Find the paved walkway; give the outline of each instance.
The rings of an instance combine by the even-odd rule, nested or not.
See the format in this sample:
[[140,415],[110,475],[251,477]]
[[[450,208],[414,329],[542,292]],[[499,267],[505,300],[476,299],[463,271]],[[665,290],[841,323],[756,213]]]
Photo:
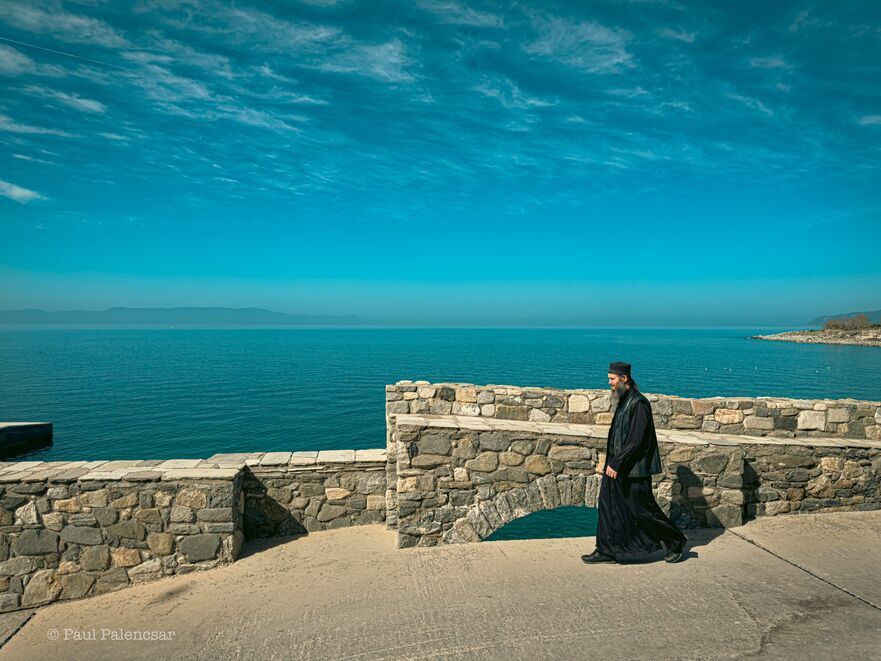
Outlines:
[[[690,552],[680,564],[584,565],[578,555],[593,549],[593,538],[496,542],[425,549],[395,550],[394,534],[377,525],[323,532],[270,545],[249,547],[250,554],[230,566],[205,573],[176,577],[73,603],[54,605],[38,610],[0,650],[2,659],[159,659],[163,658],[304,659],[474,658],[523,659],[881,659],[881,511],[778,516],[726,531],[689,531]],[[128,641],[100,640],[121,631],[174,632],[172,641]],[[13,631],[29,614],[5,615],[5,628]],[[98,641],[71,640],[93,632]]]

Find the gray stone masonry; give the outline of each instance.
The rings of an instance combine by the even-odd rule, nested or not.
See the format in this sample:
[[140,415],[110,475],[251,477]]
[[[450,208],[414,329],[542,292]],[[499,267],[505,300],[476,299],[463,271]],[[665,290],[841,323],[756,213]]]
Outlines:
[[[396,414],[392,430],[395,472],[396,523],[399,547],[480,541],[508,522],[533,512],[568,505],[596,506],[605,455],[607,426],[504,420],[468,416]],[[739,527],[746,518],[795,512],[881,509],[881,441],[822,438],[779,439],[745,436],[724,437],[720,434],[682,430],[658,430],[659,446],[664,473],[653,476],[653,489],[659,503],[681,529],[702,526]]]
[[[739,397],[684,398],[659,394],[645,393],[652,405],[655,424],[658,429],[693,430],[730,437],[735,436],[766,437],[772,439],[803,438],[832,438],[881,441],[881,402],[852,400],[810,400],[786,398]],[[403,380],[386,387],[386,446],[390,459],[387,470],[388,488],[386,494],[387,526],[396,527],[397,498],[393,430],[395,416],[401,414],[425,414],[514,420],[521,421],[609,425],[613,414],[612,403],[607,389],[564,389],[545,387],[523,387],[508,385],[478,385],[467,383],[437,383]]]

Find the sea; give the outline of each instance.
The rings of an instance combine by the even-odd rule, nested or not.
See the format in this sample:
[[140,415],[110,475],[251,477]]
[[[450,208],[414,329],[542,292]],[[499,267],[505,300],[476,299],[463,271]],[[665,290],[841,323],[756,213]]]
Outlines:
[[[54,444],[15,456],[16,460],[72,460],[206,458],[216,453],[233,452],[379,448],[385,445],[384,387],[401,379],[562,388],[606,388],[608,362],[618,360],[630,362],[641,391],[691,397],[726,396],[881,399],[881,349],[873,347],[799,344],[751,339],[753,335],[778,332],[795,328],[396,328],[44,328],[8,326],[0,331],[0,421],[46,421],[54,424]],[[595,529],[595,510],[580,508],[580,516],[567,510],[564,523],[552,512],[547,524],[535,513],[535,524],[515,533],[515,538],[591,535]],[[506,538],[504,528],[493,539]]]

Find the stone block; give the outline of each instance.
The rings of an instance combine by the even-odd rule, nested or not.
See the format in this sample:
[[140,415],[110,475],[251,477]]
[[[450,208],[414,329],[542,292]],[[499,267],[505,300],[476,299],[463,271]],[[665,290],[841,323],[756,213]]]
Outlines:
[[62,576],[59,581],[62,589],[61,594],[61,599],[78,599],[86,596],[96,581],[95,577],[85,573],[80,572],[74,574]]
[[415,468],[432,468],[443,465],[449,461],[447,457],[435,454],[422,454],[420,453],[411,459],[411,465]]
[[96,528],[72,526],[69,525],[63,528],[60,534],[61,539],[67,543],[72,543],[84,545],[98,545],[103,544],[103,536],[101,530]]
[[456,401],[452,403],[451,412],[453,415],[468,416],[473,417],[480,416],[480,405],[473,403],[465,403]]
[[147,544],[149,549],[156,555],[162,556],[171,554],[174,546],[174,536],[168,533],[149,533],[147,537]]
[[548,458],[543,455],[529,455],[525,461],[525,469],[531,474],[543,476],[551,472],[551,467]]
[[749,431],[769,431],[774,429],[774,419],[767,417],[761,417],[753,415],[754,416],[746,416],[743,421],[744,428]]
[[824,431],[826,423],[826,411],[803,410],[798,413],[798,421],[797,428],[800,430],[815,430]]
[[585,395],[576,394],[569,396],[568,405],[568,412],[573,413],[586,412],[590,411],[591,405],[589,398]]
[[[105,528],[107,532],[118,537],[140,541],[144,540],[146,536],[146,529],[143,524],[133,521],[124,521]],[[68,528],[62,531],[62,538],[64,537],[64,533]]]
[[738,424],[742,422],[744,418],[743,412],[739,410],[730,408],[717,408],[714,413],[714,419],[721,424]]
[[59,536],[54,532],[37,529],[27,529],[22,531],[19,535],[12,543],[12,549],[16,556],[31,556],[57,552]]
[[108,503],[107,500],[107,492],[105,488],[93,491],[89,491],[79,494],[79,500],[81,505],[91,507],[106,507]]
[[327,503],[324,503],[321,508],[316,518],[320,522],[327,522],[337,518],[346,514],[347,510],[346,505],[335,505]]
[[470,470],[485,472],[495,471],[498,466],[498,456],[496,452],[482,452],[474,458],[465,462],[465,467]]
[[580,446],[572,446],[566,445],[564,446],[555,446],[551,447],[548,453],[548,458],[552,460],[564,462],[587,460],[591,458],[592,453],[591,449]]
[[200,509],[207,506],[207,497],[205,493],[199,490],[193,489],[182,489],[178,494],[175,500],[176,505],[186,507],[193,509]]
[[124,509],[133,507],[138,505],[138,497],[136,493],[130,493],[113,500],[110,504],[110,506],[116,509]]
[[534,422],[547,422],[551,420],[551,416],[547,413],[538,408],[534,408],[529,411],[528,420]]
[[125,568],[113,568],[100,575],[97,580],[94,587],[94,593],[100,594],[112,591],[128,585],[129,581]]
[[352,492],[348,489],[341,488],[335,487],[325,487],[325,495],[328,500],[337,500],[341,501],[344,500],[350,496]]
[[499,454],[499,461],[502,466],[520,466],[524,461],[524,456],[515,452],[506,451]]
[[122,547],[111,549],[111,562],[113,567],[132,567],[138,565],[141,561],[140,551],[137,549]]
[[437,433],[424,433],[418,442],[419,453],[423,453],[439,455],[448,455],[451,451],[451,441],[448,435]]
[[53,508],[55,511],[71,513],[80,512],[81,508],[80,504],[76,498],[67,498],[69,499],[58,500],[53,504]]
[[110,549],[106,544],[85,549],[81,552],[79,562],[84,571],[96,572],[106,570],[110,565],[111,558],[110,553]]
[[502,405],[497,405],[496,410],[496,418],[502,419],[526,421],[528,420],[528,411],[526,406]]
[[670,428],[675,429],[700,429],[703,423],[703,418],[699,416],[684,415],[678,414],[671,417],[668,423]]
[[196,562],[215,559],[220,548],[220,535],[212,533],[204,533],[183,537],[178,544],[179,551],[185,555],[190,562]]
[[38,571],[33,575],[25,588],[21,603],[22,607],[33,607],[47,604],[57,599],[61,592],[62,588],[61,584],[55,579],[54,571],[46,569]]

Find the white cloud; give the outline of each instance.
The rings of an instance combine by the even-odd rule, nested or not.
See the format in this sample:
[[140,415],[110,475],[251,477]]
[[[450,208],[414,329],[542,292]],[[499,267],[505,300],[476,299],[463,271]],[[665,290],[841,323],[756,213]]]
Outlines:
[[867,115],[862,117],[858,121],[858,123],[863,126],[874,126],[881,125],[881,115]]
[[758,99],[753,98],[734,93],[727,93],[726,98],[736,101],[767,116],[772,116],[774,113]]
[[492,27],[499,28],[503,26],[502,17],[489,13],[479,11],[450,0],[420,0],[417,4],[421,8],[435,15],[441,23],[455,24],[476,27]]
[[697,35],[694,32],[678,31],[670,29],[662,29],[657,33],[661,36],[665,38],[681,41],[687,43],[694,43]]
[[532,21],[539,38],[525,45],[524,49],[527,53],[551,58],[569,66],[589,73],[612,74],[633,66],[632,57],[627,51],[626,46],[630,39],[629,33],[609,28],[592,21],[579,22],[577,23],[554,17],[534,16]]
[[639,86],[635,88],[625,89],[613,89],[607,90],[607,93],[616,96],[621,96],[627,98],[634,98],[650,94],[646,90]]
[[0,75],[16,76],[22,73],[33,71],[35,67],[34,63],[30,58],[11,47],[0,44]]
[[372,45],[360,45],[349,48],[329,57],[316,66],[321,70],[326,71],[348,73],[355,73],[384,82],[408,82],[414,80],[415,76],[409,71],[413,64],[407,54],[405,45],[397,38],[382,44]]
[[69,107],[83,112],[94,113],[102,113],[106,112],[106,106],[100,102],[94,100],[81,97],[75,94],[70,94],[41,86],[32,86],[34,85],[23,88],[26,93],[56,100]]
[[39,193],[16,185],[0,179],[0,195],[1,195],[21,204],[25,204],[34,200],[39,200],[46,198]]
[[51,135],[61,137],[75,137],[74,135],[60,130],[38,127],[19,123],[5,115],[0,115],[0,131],[4,131],[21,134],[44,135]]
[[111,48],[125,47],[128,43],[126,39],[104,22],[85,16],[65,12],[58,9],[48,12],[36,7],[31,3],[19,3],[7,1],[0,1],[0,21],[18,29],[39,34],[50,34],[63,41],[69,42],[93,44]]
[[524,93],[509,79],[501,77],[493,80],[489,79],[471,89],[488,97],[495,99],[505,108],[524,109],[553,106],[557,102],[550,102],[536,97],[532,97]]

